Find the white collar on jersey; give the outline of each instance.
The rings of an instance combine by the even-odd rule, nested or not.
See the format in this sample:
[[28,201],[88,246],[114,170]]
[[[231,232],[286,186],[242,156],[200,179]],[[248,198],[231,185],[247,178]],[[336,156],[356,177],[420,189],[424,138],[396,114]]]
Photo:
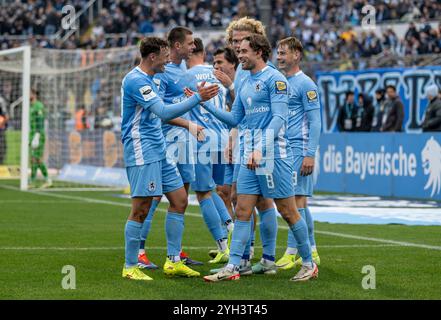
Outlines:
[[143,74],[150,77],[147,73],[142,70],[138,65],[135,69],[142,73]]
[[298,72],[293,75],[296,76],[297,76],[303,73],[302,69],[301,71],[300,69]]

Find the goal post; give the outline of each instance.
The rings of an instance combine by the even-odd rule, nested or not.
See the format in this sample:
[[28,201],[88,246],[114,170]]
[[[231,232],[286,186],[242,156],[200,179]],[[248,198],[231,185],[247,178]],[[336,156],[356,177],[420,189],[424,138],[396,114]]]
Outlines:
[[[29,116],[31,69],[31,46],[21,46],[23,47],[14,48],[0,51],[0,70],[1,74],[0,81],[0,101],[2,110],[9,119],[12,108],[21,103],[21,137],[19,141],[16,139],[11,139],[16,150],[16,154],[20,154],[20,159],[19,163],[12,156],[5,160],[7,154],[2,155],[2,161],[1,165],[5,164],[11,167],[2,171],[4,172],[15,171],[11,169],[14,165],[19,165],[20,190],[27,190],[28,186],[28,173],[29,151],[28,147],[29,141]],[[21,80],[14,83],[16,84],[10,86],[2,80],[14,79]],[[7,140],[7,136],[2,142],[4,150],[3,152],[7,152],[6,146]],[[20,150],[19,152],[16,143],[20,143]],[[9,87],[11,87],[11,92],[9,92]],[[15,177],[12,172],[11,177]],[[12,89],[15,85],[15,90]]]

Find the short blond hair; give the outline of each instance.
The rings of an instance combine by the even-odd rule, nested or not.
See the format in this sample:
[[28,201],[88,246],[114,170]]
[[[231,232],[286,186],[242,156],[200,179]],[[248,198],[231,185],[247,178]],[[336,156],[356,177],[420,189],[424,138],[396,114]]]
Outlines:
[[232,21],[229,25],[226,30],[226,37],[227,43],[231,44],[233,39],[233,31],[246,31],[251,33],[258,34],[265,36],[266,36],[265,27],[262,23],[261,21],[251,18],[247,17],[243,17],[238,20],[234,21]]
[[303,53],[303,46],[301,42],[298,38],[294,37],[289,37],[283,39],[278,42],[277,46],[287,46],[289,50],[294,51],[299,51],[302,55]]

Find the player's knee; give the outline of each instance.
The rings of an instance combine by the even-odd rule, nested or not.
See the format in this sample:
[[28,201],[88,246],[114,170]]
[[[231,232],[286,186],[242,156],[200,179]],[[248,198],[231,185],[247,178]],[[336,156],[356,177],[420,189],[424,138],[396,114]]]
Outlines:
[[267,210],[273,208],[273,201],[270,199],[265,198],[261,197],[260,196],[256,205],[256,209],[257,208],[259,212],[262,212]]
[[206,191],[202,192],[197,190],[196,195],[198,202],[200,202],[204,200],[209,198],[211,196],[211,192],[210,191]]
[[230,201],[230,196],[231,196],[229,191],[228,190],[228,189],[223,186],[217,186],[216,189],[216,191],[219,196],[226,203]]
[[172,203],[170,203],[169,211],[175,212],[184,213],[188,205],[188,201],[187,197],[179,197],[178,199],[174,199]]
[[252,211],[248,208],[239,204],[236,207],[236,212],[235,210],[236,218],[237,220],[246,221],[250,220],[251,212]]
[[136,220],[143,221],[146,217],[149,210],[149,203],[147,202],[142,202],[137,204],[132,207],[132,215]]
[[236,190],[232,190],[230,196],[231,202],[234,204],[238,203],[237,202],[237,195]]

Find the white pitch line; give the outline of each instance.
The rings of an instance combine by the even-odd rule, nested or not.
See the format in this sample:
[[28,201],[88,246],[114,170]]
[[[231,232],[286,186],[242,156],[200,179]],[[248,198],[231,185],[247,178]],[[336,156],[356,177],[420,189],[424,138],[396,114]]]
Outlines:
[[[1,250],[8,251],[53,251],[91,251],[124,250],[124,247],[0,247],[0,252]],[[382,244],[374,245],[365,245],[361,244],[359,245],[321,245],[320,248],[325,248],[329,249],[336,248],[363,248],[367,247],[371,248],[392,247],[402,247],[399,245]],[[187,250],[191,250],[195,251],[200,250],[209,250],[215,248],[212,246],[185,246],[184,248]],[[166,247],[148,247],[145,249],[149,251],[154,250],[166,250]],[[276,249],[285,249],[285,246],[277,246]]]
[[37,200],[0,200],[0,204],[13,204],[17,203],[22,204],[75,204],[73,203],[77,204],[81,202],[79,200],[65,201]]
[[[378,242],[386,244],[392,244],[400,246],[408,247],[412,247],[432,250],[436,250],[441,251],[441,246],[428,245],[415,243],[392,240],[379,238],[367,237],[342,233],[315,230],[316,233],[326,235],[344,238],[369,241]],[[127,203],[103,200],[81,197],[56,194],[38,191],[32,191],[30,190],[25,192],[27,192],[39,195],[45,195],[51,197],[79,200],[90,203],[95,203],[111,205],[126,207],[131,207],[131,205]],[[201,218],[202,216],[198,214],[189,213],[185,213],[186,216],[198,217]],[[14,187],[8,186],[0,186],[10,190],[20,190]],[[280,229],[288,229],[288,226],[279,226]],[[167,210],[158,208],[157,211],[166,212]]]

